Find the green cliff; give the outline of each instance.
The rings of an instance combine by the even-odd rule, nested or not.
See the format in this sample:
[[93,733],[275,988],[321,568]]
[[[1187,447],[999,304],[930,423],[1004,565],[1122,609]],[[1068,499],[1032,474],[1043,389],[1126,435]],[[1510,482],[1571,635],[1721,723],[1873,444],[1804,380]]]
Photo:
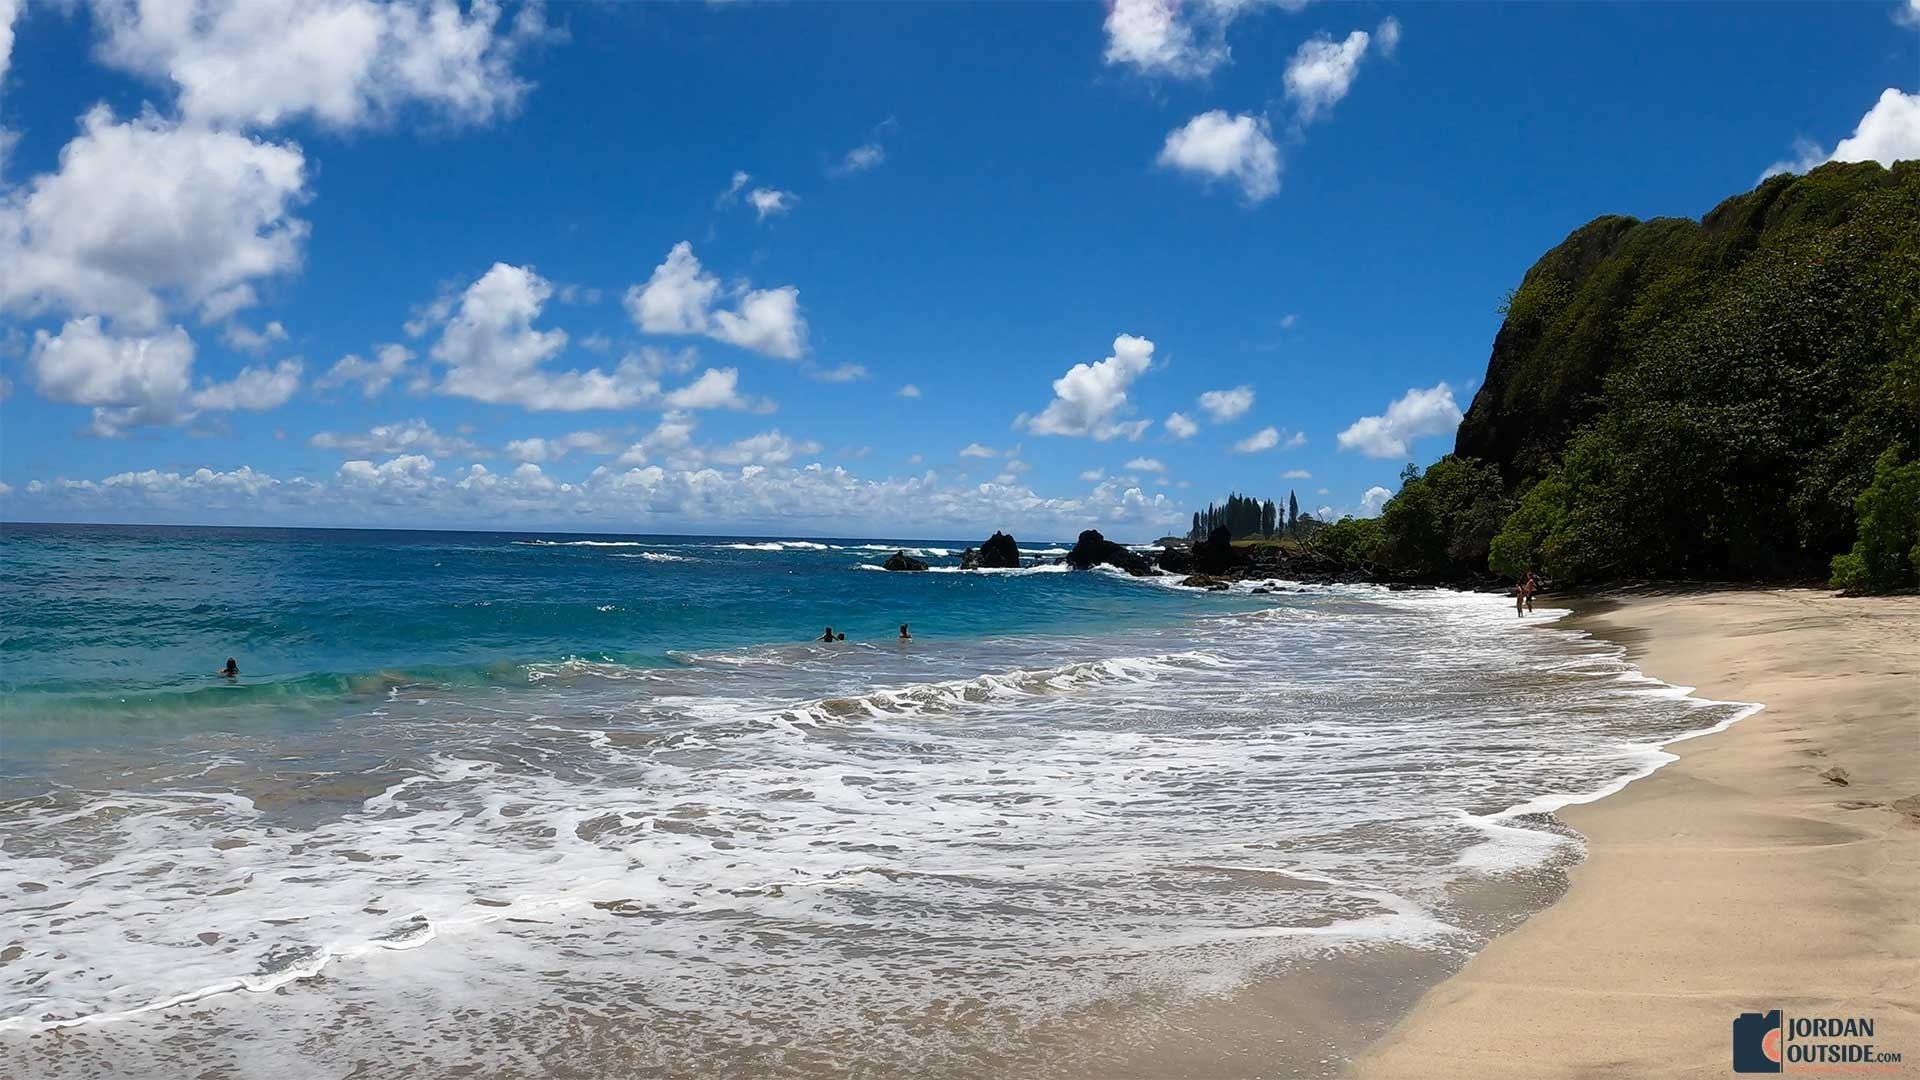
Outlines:
[[[1486,375],[1436,483],[1411,474],[1378,523],[1378,552],[1390,562],[1428,574],[1519,573],[1532,566],[1569,582],[1632,577],[1759,580],[1820,578],[1860,537],[1858,502],[1888,468],[1891,495],[1869,497],[1875,518],[1895,521],[1883,544],[1913,544],[1920,510],[1899,504],[1912,486],[1896,468],[1920,452],[1920,161],[1885,168],[1875,163],[1826,165],[1803,176],[1779,175],[1717,206],[1701,220],[1604,217],[1583,226],[1539,260],[1509,297]],[[1911,585],[1915,567],[1905,558],[1881,562],[1880,580],[1840,582],[1861,588]]]

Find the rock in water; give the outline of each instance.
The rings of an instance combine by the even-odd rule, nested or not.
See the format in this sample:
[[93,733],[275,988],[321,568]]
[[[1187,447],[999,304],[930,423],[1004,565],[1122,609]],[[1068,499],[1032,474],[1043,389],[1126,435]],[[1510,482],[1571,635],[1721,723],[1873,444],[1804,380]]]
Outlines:
[[1192,569],[1202,574],[1211,575],[1225,574],[1246,563],[1248,559],[1244,552],[1233,547],[1230,530],[1223,526],[1214,529],[1205,541],[1195,544],[1192,553]]
[[1151,576],[1158,573],[1145,557],[1117,543],[1106,540],[1098,530],[1086,530],[1080,534],[1075,545],[1065,557],[1066,562],[1077,569],[1087,569],[1099,564],[1113,565],[1134,576]]
[[1228,580],[1203,574],[1194,574],[1183,579],[1179,584],[1185,587],[1205,589],[1211,591],[1226,591],[1232,586]]
[[926,571],[929,567],[924,561],[908,556],[902,551],[897,551],[883,563],[883,568],[888,571]]
[[959,567],[962,571],[980,569],[980,557],[977,549],[970,546],[963,550],[959,558]]
[[1195,563],[1191,547],[1181,544],[1163,546],[1159,555],[1158,564],[1161,570],[1171,573],[1182,574],[1189,574],[1195,571]]
[[1021,564],[1020,552],[1013,536],[997,531],[980,546],[978,557],[978,565],[983,568],[1019,568]]

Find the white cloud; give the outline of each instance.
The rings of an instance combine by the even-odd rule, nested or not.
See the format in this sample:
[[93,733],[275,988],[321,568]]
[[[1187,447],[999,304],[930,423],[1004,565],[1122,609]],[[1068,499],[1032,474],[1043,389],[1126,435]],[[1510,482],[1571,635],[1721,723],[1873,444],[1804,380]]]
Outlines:
[[1210,390],[1200,395],[1197,402],[1215,423],[1223,423],[1236,419],[1249,411],[1254,403],[1255,395],[1250,386],[1242,385],[1226,390]]
[[[1342,41],[1336,42],[1323,33],[1302,43],[1289,61],[1283,77],[1287,97],[1295,103],[1300,124],[1308,123],[1346,96],[1368,50],[1370,37],[1366,31],[1354,30]],[[1394,21],[1392,33],[1395,46],[1399,39],[1398,23]]]
[[1813,143],[1801,143],[1797,160],[1774,163],[1763,176],[1783,172],[1804,172],[1830,161],[1844,162],[1875,161],[1889,167],[1897,160],[1920,159],[1920,93],[1909,94],[1889,87],[1858,123],[1853,134],[1839,142],[1830,154]]
[[919,388],[914,384],[903,384],[897,392],[897,395],[904,398],[918,398],[922,396]]
[[1280,158],[1265,119],[1246,114],[1231,116],[1218,108],[1198,115],[1169,134],[1157,159],[1158,164],[1201,177],[1209,182],[1230,181],[1238,185],[1247,203],[1258,203],[1279,192]]
[[[24,9],[24,0],[0,0],[0,100],[4,100],[4,82],[9,69],[11,53],[15,38],[14,23]],[[4,154],[6,134],[0,131],[0,154]],[[4,157],[0,156],[0,165],[4,163]]]
[[976,442],[968,445],[959,452],[961,457],[972,458],[992,458],[998,456],[998,451]]
[[1896,24],[1911,28],[1920,29],[1920,0],[1905,0],[1896,7],[1892,17]]
[[871,170],[883,164],[886,158],[885,148],[877,142],[867,142],[848,151],[835,171],[838,175],[851,175]]
[[191,386],[196,345],[179,325],[158,334],[121,336],[102,329],[99,318],[90,316],[68,321],[57,335],[37,330],[27,363],[40,394],[48,400],[91,407],[94,434],[117,435],[142,425],[168,426],[187,422],[203,411],[266,410],[282,405],[297,388],[301,364],[290,359],[271,369],[244,368],[233,380]]
[[790,212],[798,198],[790,192],[767,188],[755,188],[748,193],[747,200],[754,209],[758,220],[763,221],[769,217],[783,215]]
[[1094,468],[1082,471],[1079,475],[1079,479],[1084,482],[1091,483],[1095,483],[1104,479],[1106,475],[1104,468]]
[[1275,427],[1269,426],[1236,443],[1233,448],[1235,453],[1255,453],[1272,449],[1280,444],[1281,438],[1279,431]]
[[798,307],[798,289],[792,286],[755,290],[742,286],[734,291],[740,296],[734,310],[714,309],[722,288],[718,278],[705,272],[687,241],[676,244],[644,285],[635,285],[626,292],[625,305],[631,319],[643,332],[679,335],[699,334],[757,352],[786,359],[797,359],[806,352],[807,325]]
[[103,36],[99,54],[105,63],[177,86],[180,114],[196,123],[272,126],[304,116],[338,130],[381,123],[414,104],[450,121],[482,124],[517,107],[530,87],[512,68],[523,47],[548,35],[538,2],[521,8],[517,17],[503,26],[499,2],[474,0],[465,9],[450,0],[93,0],[94,19]]
[[1361,501],[1361,517],[1370,517],[1377,516],[1386,501],[1392,496],[1392,492],[1387,488],[1376,485],[1368,488],[1363,494]]
[[715,369],[709,368],[693,382],[667,394],[663,400],[670,408],[684,410],[713,409],[748,409],[762,407],[759,403],[738,394],[738,372],[735,368]]
[[1302,480],[1311,479],[1312,475],[1310,471],[1303,469],[1292,469],[1285,471],[1282,475],[1282,479],[1297,479]]
[[576,451],[592,455],[607,456],[619,453],[622,447],[612,434],[599,431],[579,431],[555,437],[532,437],[508,442],[503,449],[503,455],[517,461],[541,464],[561,460]]
[[1131,410],[1126,393],[1131,384],[1151,367],[1154,344],[1151,340],[1122,333],[1114,339],[1112,355],[1093,364],[1077,363],[1051,385],[1056,396],[1041,413],[1020,425],[1037,435],[1089,436],[1101,442],[1121,437],[1137,441],[1150,425],[1150,420],[1124,421],[1119,418]]
[[318,432],[309,438],[308,445],[317,449],[334,450],[365,456],[425,455],[434,458],[457,456],[481,456],[480,448],[464,437],[444,435],[434,430],[426,420],[417,418],[391,424],[377,425],[363,433]]
[[258,141],[239,134],[175,125],[151,115],[121,124],[101,105],[82,117],[81,133],[61,150],[59,171],[38,176],[0,201],[0,306],[32,314],[51,309],[109,316],[136,331],[158,330],[171,303],[200,306],[204,318],[221,319],[255,301],[253,281],[296,269],[309,225],[291,215],[292,207],[306,198],[304,158],[297,146]]
[[568,338],[564,330],[537,330],[532,325],[553,293],[551,284],[528,268],[498,262],[462,293],[431,352],[446,368],[437,387],[441,393],[497,404],[514,404],[530,410],[570,410],[628,408],[656,398],[659,382],[631,357],[610,372],[595,368],[582,371],[552,371],[541,366],[564,349]]
[[1396,17],[1389,15],[1377,27],[1374,39],[1382,56],[1390,58],[1394,55],[1400,42],[1402,30],[1401,25]]
[[1168,415],[1163,425],[1171,435],[1178,439],[1188,439],[1199,431],[1199,425],[1181,413],[1176,411]]
[[686,530],[800,533],[861,531],[875,534],[904,528],[923,535],[963,534],[986,519],[1019,533],[1062,535],[1092,526],[1118,538],[1150,539],[1186,521],[1188,509],[1133,485],[1107,479],[1075,498],[1045,497],[1020,482],[944,482],[933,473],[876,480],[811,460],[807,442],[770,432],[734,443],[705,448],[689,442],[651,462],[601,465],[578,481],[562,480],[530,462],[503,473],[477,465],[444,476],[423,452],[353,459],[324,480],[281,479],[243,467],[226,472],[124,473],[102,480],[37,481],[7,499],[24,514],[101,519],[361,525],[484,525],[498,528],[502,522],[568,521],[626,530],[648,528]]
[[279,321],[269,321],[261,330],[256,331],[238,322],[229,323],[222,333],[222,338],[229,346],[238,350],[258,354],[265,352],[271,344],[287,340],[288,335]]
[[1451,433],[1463,419],[1448,383],[1442,382],[1428,389],[1411,389],[1389,405],[1384,414],[1361,417],[1337,436],[1340,450],[1353,450],[1373,458],[1398,458],[1407,456],[1412,440],[1423,437]]
[[266,411],[284,404],[297,390],[303,366],[298,359],[286,359],[270,369],[245,366],[232,380],[207,385],[193,394],[190,403],[196,410],[219,411]]
[[349,354],[338,361],[323,375],[314,382],[315,389],[325,390],[357,383],[367,399],[377,397],[387,389],[394,380],[404,372],[414,355],[412,350],[398,344],[383,344],[375,347],[375,358],[369,361],[356,354]]
[[1107,39],[1104,60],[1109,65],[1128,65],[1144,74],[1185,78],[1205,76],[1230,59],[1230,52],[1216,31],[1206,34],[1209,40],[1199,40],[1192,25],[1182,17],[1180,0],[1112,0],[1103,28]]
[[808,372],[810,377],[819,381],[836,383],[857,381],[867,377],[868,371],[863,365],[852,363],[845,363],[833,368],[812,370]]
[[1127,462],[1124,467],[1128,470],[1157,473],[1164,473],[1168,467],[1158,459],[1147,457],[1137,457]]

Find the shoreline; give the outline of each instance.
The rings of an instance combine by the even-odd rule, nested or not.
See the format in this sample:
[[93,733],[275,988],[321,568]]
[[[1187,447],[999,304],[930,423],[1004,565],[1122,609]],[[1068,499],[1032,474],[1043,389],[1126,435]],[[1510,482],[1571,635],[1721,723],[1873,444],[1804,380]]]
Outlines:
[[1839,598],[1812,589],[1622,593],[1574,604],[1575,614],[1553,624],[1617,643],[1644,674],[1713,699],[1761,704],[1740,721],[1664,744],[1675,758],[1603,796],[1554,811],[1587,845],[1562,897],[1480,951],[1457,972],[1426,992],[1390,1032],[1352,1060],[1346,1075],[1363,1078],[1727,1075],[1732,1020],[1743,1012],[1781,1008],[1794,1015],[1874,1017],[1878,1046],[1920,1062],[1920,922],[1913,905],[1920,879],[1920,604],[1909,598]]

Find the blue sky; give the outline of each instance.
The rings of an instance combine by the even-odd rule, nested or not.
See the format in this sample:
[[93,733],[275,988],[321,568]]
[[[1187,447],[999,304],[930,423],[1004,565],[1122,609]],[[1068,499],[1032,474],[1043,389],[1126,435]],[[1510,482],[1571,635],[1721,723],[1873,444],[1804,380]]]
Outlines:
[[14,32],[0,96],[0,375],[0,516],[16,520],[96,520],[965,536],[1002,526],[1059,536],[1093,524],[1130,536],[1155,536],[1234,488],[1364,514],[1407,462],[1441,455],[1487,361],[1501,297],[1544,250],[1599,213],[1697,216],[1774,168],[1920,155],[1920,8],[1895,4],[1429,5],[1137,0],[1080,4],[373,4],[366,0],[202,0],[198,22],[176,0],[0,1]]

